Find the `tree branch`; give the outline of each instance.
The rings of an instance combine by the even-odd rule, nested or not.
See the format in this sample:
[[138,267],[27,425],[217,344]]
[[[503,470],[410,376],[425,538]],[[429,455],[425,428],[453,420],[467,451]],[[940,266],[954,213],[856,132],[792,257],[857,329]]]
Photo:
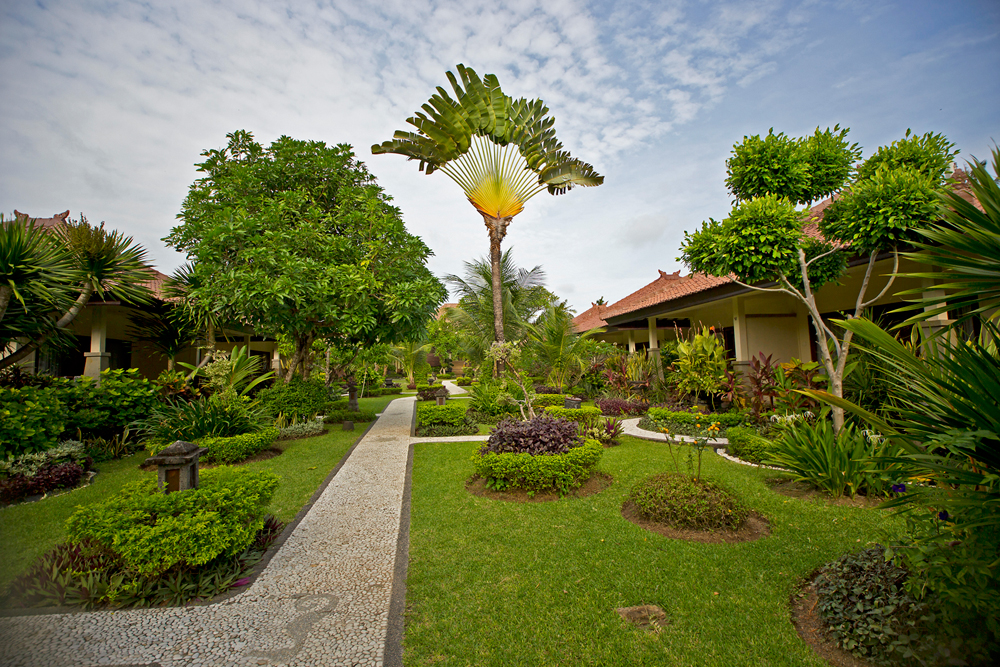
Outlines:
[[815,257],[808,261],[806,265],[808,267],[814,262],[822,258],[830,255],[838,251],[838,248],[835,247],[830,250]]
[[[893,284],[897,274],[899,262],[899,258],[898,249],[894,248],[893,252],[894,262],[892,273],[890,274],[890,278],[887,284],[879,294],[873,299],[860,305],[862,310],[873,304],[883,297],[892,285]],[[855,313],[857,318],[859,313]]]

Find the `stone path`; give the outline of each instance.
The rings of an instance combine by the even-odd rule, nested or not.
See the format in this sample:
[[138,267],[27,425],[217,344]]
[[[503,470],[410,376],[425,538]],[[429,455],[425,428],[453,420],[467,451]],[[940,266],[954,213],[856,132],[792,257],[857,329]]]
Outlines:
[[0,618],[0,665],[7,667],[50,667],[99,665],[220,666],[241,665],[378,666],[383,665],[404,497],[414,398],[402,398],[391,402],[255,582],[240,594],[216,604],[196,607],[115,611]]

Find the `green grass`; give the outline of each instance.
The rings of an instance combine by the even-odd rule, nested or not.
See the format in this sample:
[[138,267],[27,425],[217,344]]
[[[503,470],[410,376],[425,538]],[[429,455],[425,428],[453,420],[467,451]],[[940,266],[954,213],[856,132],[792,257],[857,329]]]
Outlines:
[[[752,508],[770,518],[772,535],[759,541],[736,544],[699,544],[665,538],[642,529],[620,517],[621,503],[633,484],[648,475],[672,469],[665,445],[626,437],[621,446],[606,450],[599,468],[615,478],[611,487],[594,496],[543,503],[511,503],[472,496],[463,486],[472,472],[470,458],[480,443],[417,443],[414,454],[405,645],[405,665],[824,665],[798,637],[789,619],[788,600],[797,583],[819,566],[850,550],[859,550],[897,526],[892,516],[877,510],[840,507],[786,498],[770,491],[762,481],[768,473],[705,454],[703,475],[726,485]],[[615,612],[616,607],[655,603],[665,609],[670,623],[657,635],[628,626]]]
[[[142,472],[138,467],[148,454],[141,452],[129,458],[97,464],[99,472],[91,486],[36,502],[16,505],[0,510],[0,592],[37,557],[65,539],[65,523],[76,507],[103,500],[118,491],[124,484],[146,478],[155,478],[155,472]],[[354,431],[343,431],[334,425],[325,436],[278,442],[274,446],[283,450],[281,455],[267,460],[246,464],[247,469],[269,470],[280,476],[280,483],[268,510],[285,523],[294,517],[368,425],[359,423]],[[360,408],[380,411],[395,397],[386,396],[359,400]]]

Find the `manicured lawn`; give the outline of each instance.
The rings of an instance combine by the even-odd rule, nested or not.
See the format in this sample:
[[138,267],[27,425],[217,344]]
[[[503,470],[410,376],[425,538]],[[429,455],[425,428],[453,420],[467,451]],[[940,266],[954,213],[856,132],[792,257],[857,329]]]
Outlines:
[[[147,456],[143,451],[126,459],[98,464],[99,473],[91,486],[38,502],[17,505],[0,510],[0,592],[36,558],[65,538],[65,522],[78,505],[84,505],[103,500],[130,482],[145,478],[155,478],[155,472],[142,472],[138,467]],[[274,471],[281,479],[269,510],[284,522],[292,520],[368,425],[358,423],[354,431],[343,432],[338,425],[331,425],[327,435],[299,440],[281,441],[274,444],[284,453],[271,459],[245,464],[249,469]],[[380,412],[396,395],[359,399],[359,407]]]
[[[622,446],[606,450],[599,468],[615,478],[611,487],[594,496],[546,503],[512,503],[471,496],[463,486],[472,473],[470,458],[480,443],[417,443],[414,453],[405,646],[405,665],[823,665],[797,635],[789,620],[788,600],[797,583],[819,566],[850,550],[860,549],[897,525],[889,513],[790,499],[773,493],[762,481],[769,473],[728,462],[707,452],[703,465],[704,476],[723,482],[771,522],[771,537],[740,544],[700,544],[668,539],[646,531],[620,517],[623,498],[638,479],[672,468],[664,445],[625,437]],[[665,609],[670,623],[657,635],[626,625],[615,608],[652,603]]]

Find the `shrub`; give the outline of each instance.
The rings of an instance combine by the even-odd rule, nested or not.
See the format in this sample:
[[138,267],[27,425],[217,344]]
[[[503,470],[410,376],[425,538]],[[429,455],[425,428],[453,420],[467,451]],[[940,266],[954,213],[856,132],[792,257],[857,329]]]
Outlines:
[[532,420],[522,421],[511,419],[506,419],[500,422],[490,435],[488,440],[478,452],[482,455],[489,453],[524,453],[532,455],[559,454],[565,453],[571,448],[581,445],[583,441],[576,423],[560,419],[554,419],[548,416],[541,416]]
[[[490,418],[499,418],[516,413],[517,409],[515,405],[501,403],[501,397],[504,392],[503,384],[490,380],[484,380],[471,385],[469,391],[472,397],[470,408],[478,413]],[[487,421],[479,420],[485,423],[492,423]]]
[[418,404],[416,411],[416,422],[417,426],[443,425],[458,426],[463,424],[466,413],[466,409],[464,405],[460,403],[452,402],[441,406],[426,404]]
[[835,498],[839,498],[846,493],[851,497],[881,487],[871,459],[875,449],[854,425],[847,424],[835,435],[831,420],[821,417],[812,423],[804,419],[785,421],[779,428],[779,436],[773,443],[765,463],[783,468],[792,472],[798,481],[803,481]]
[[594,419],[601,416],[601,411],[598,407],[586,406],[577,409],[569,408],[563,408],[559,406],[550,406],[545,408],[545,414],[557,419],[563,419],[576,422],[583,422]]
[[31,495],[40,495],[59,488],[71,488],[77,486],[85,471],[85,467],[78,463],[69,461],[42,466],[31,476],[20,474],[14,475],[0,481],[0,501],[10,503]]
[[534,408],[542,408],[551,406],[562,407],[567,396],[560,393],[547,393],[543,394],[537,394],[533,399],[532,404]]
[[58,379],[56,386],[69,411],[66,428],[69,433],[76,434],[78,430],[87,435],[106,438],[113,438],[134,421],[146,418],[160,402],[160,387],[155,383],[141,376],[137,369],[109,369],[101,372],[99,383],[88,377],[76,379]]
[[140,576],[153,576],[179,565],[197,566],[205,564],[222,555],[233,556],[247,548],[264,524],[264,509],[270,501],[278,483],[277,476],[269,472],[221,467],[202,471],[199,488],[168,494],[160,492],[154,479],[127,484],[121,491],[105,501],[78,508],[68,520],[67,529],[70,542],[75,543],[90,540],[116,554],[128,571]]
[[69,418],[67,406],[59,397],[59,390],[52,388],[26,386],[18,388],[0,387],[0,457],[15,456],[25,453],[41,451],[55,446]]
[[445,385],[438,383],[434,384],[416,384],[417,394],[417,401],[431,401],[436,399],[436,392]]
[[461,423],[455,424],[430,424],[417,427],[416,434],[421,437],[441,437],[478,434],[479,427],[473,415],[466,412],[462,417]]
[[673,434],[689,435],[693,436],[699,434],[708,424],[717,423],[721,429],[737,426],[744,426],[748,424],[748,414],[741,412],[737,412],[702,414],[698,412],[678,411],[673,411],[667,408],[650,407],[647,414],[649,418],[656,426],[655,431],[665,427]]
[[639,515],[650,521],[666,524],[676,528],[703,530],[738,529],[747,518],[748,512],[734,496],[716,483],[702,479],[696,479],[680,473],[662,473],[640,481],[633,488],[625,500],[634,504]]
[[649,407],[647,402],[640,400],[633,400],[617,398],[604,398],[595,401],[596,406],[600,409],[603,414],[611,416],[638,416],[643,414],[647,411]]
[[928,605],[915,599],[905,591],[904,584],[908,577],[907,571],[886,560],[883,547],[877,545],[859,553],[849,554],[823,567],[816,582],[819,613],[838,646],[858,656],[881,663],[911,659],[914,655],[922,657],[921,664],[935,664],[934,660],[926,661],[936,650],[934,646],[934,625],[928,622]]
[[325,432],[324,420],[311,420],[309,421],[301,422],[279,429],[279,438],[284,439],[298,438],[319,435]]
[[729,444],[726,448],[729,454],[742,460],[758,464],[768,457],[772,447],[771,441],[759,435],[755,429],[747,427],[731,427],[724,432]]
[[81,442],[73,440],[66,440],[53,447],[41,452],[30,453],[6,459],[0,459],[0,475],[7,476],[20,475],[31,479],[42,467],[67,462],[73,462],[87,467],[88,456],[84,446]]
[[324,383],[318,379],[303,379],[296,375],[289,383],[278,381],[258,393],[257,398],[261,407],[268,415],[275,417],[281,414],[290,420],[297,421],[308,420],[323,412],[326,407],[329,397],[328,391]]
[[474,380],[470,377],[466,377],[458,377],[455,381],[455,385],[462,387],[467,387],[472,385]]
[[561,396],[563,393],[560,388],[542,384],[534,384],[534,390],[537,394],[544,395],[553,394],[557,394]]
[[598,441],[588,440],[581,445],[571,447],[562,454],[536,454],[507,452],[499,453],[481,450],[473,459],[476,474],[484,479],[488,488],[500,491],[516,488],[534,492],[554,489],[564,494],[582,485],[591,475],[603,453],[603,446]]
[[250,433],[227,437],[208,437],[200,440],[196,443],[209,450],[205,457],[205,462],[239,463],[267,448],[277,439],[279,432],[278,428],[270,427],[255,433]]
[[618,445],[620,437],[624,434],[624,429],[621,421],[612,417],[594,419],[592,423],[584,424],[580,424],[581,430],[585,438],[599,441],[604,447]]
[[328,403],[326,407],[326,411],[328,412],[332,411],[345,410],[348,408],[349,403],[349,399],[345,398],[333,400]]
[[148,607],[166,604],[181,605],[194,600],[206,600],[227,591],[249,575],[281,531],[283,524],[269,515],[251,543],[244,551],[233,557],[221,556],[198,568],[178,566],[161,574],[144,579],[125,570],[116,553],[91,540],[82,540],[76,544],[61,544],[42,556],[22,575],[13,582],[10,588],[10,598],[18,607],[64,606],[69,605],[92,608],[98,605]]
[[373,421],[376,417],[375,413],[370,410],[351,411],[346,409],[340,410],[328,411],[323,421],[328,424],[337,424],[346,421],[358,422],[360,423]]
[[228,401],[223,393],[189,402],[169,400],[153,409],[149,416],[134,423],[141,435],[154,441],[165,443],[181,440],[193,442],[204,437],[226,437],[259,431],[265,426],[266,416],[261,410],[253,406],[246,397],[236,397]]

